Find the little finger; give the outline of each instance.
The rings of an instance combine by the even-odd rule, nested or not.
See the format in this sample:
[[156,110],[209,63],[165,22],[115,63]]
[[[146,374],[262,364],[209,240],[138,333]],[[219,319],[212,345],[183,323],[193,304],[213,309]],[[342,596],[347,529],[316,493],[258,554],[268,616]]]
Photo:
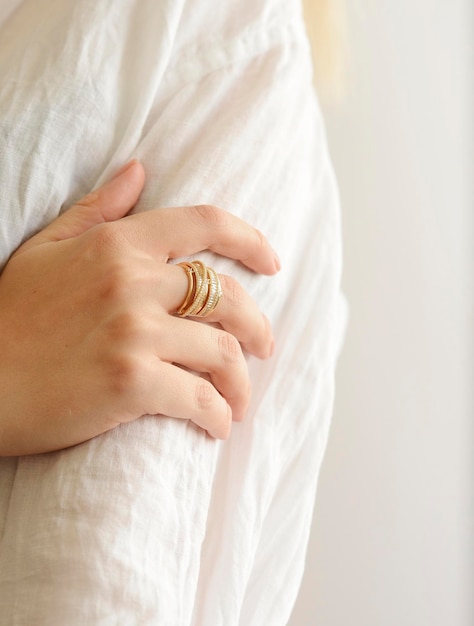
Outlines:
[[248,406],[250,395],[250,385],[247,364],[238,340],[232,335],[222,330],[190,320],[173,318],[167,326],[166,333],[161,333],[157,353],[160,359],[180,365],[197,372],[209,374],[212,383],[230,406],[232,410],[232,418],[237,421],[242,420],[245,416]]
[[224,399],[210,382],[175,365],[157,360],[158,364],[156,374],[161,384],[154,386],[156,396],[150,399],[149,404],[144,411],[149,414],[161,414],[176,418],[192,420],[195,424],[208,431],[211,436],[220,439],[226,439],[230,434],[232,415],[231,408]]

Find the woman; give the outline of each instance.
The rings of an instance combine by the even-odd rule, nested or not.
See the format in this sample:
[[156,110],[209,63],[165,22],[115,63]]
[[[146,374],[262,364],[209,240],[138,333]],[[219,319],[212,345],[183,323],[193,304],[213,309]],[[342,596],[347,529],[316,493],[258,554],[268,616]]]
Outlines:
[[[312,86],[309,51],[299,2],[268,1],[229,3],[131,1],[126,3],[22,0],[2,25],[0,59],[2,130],[0,186],[3,194],[2,236],[5,259],[24,242],[2,272],[8,357],[15,360],[13,381],[2,389],[11,409],[3,414],[3,454],[22,455],[1,458],[0,613],[8,624],[286,624],[302,572],[316,479],[325,444],[332,405],[334,368],[341,337],[340,240],[337,194]],[[207,249],[198,258],[220,274],[224,294],[209,319],[222,329],[170,315],[184,304],[189,279],[183,268],[168,264]],[[280,252],[282,270],[269,280],[248,271],[238,260],[259,273],[274,274],[280,266],[267,243],[252,227],[264,232]],[[121,162],[138,158],[110,184],[100,187]],[[271,361],[254,360],[272,354],[272,333],[254,301],[269,318],[277,340]],[[93,188],[101,190],[59,216]],[[210,372],[209,381],[198,378],[191,372]],[[229,431],[230,413],[240,421]],[[135,216],[122,218],[133,205]]]

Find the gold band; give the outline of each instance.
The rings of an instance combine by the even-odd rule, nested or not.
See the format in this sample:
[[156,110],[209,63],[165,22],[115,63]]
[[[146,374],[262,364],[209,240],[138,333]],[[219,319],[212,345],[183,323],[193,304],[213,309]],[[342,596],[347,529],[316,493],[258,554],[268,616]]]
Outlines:
[[181,317],[193,316],[196,317],[205,317],[215,310],[222,295],[222,290],[219,278],[214,269],[207,266],[201,261],[197,260],[190,262],[182,262],[177,264],[185,269],[188,279],[188,289],[183,303],[177,311],[176,314]]
[[177,315],[182,316],[183,312],[186,310],[190,303],[194,298],[194,292],[193,294],[195,283],[193,277],[195,270],[191,264],[187,262],[183,262],[179,264],[186,272],[188,276],[188,290],[185,298],[182,305],[177,312]]
[[209,284],[208,296],[204,306],[200,313],[200,315],[204,317],[210,314],[216,307],[222,295],[222,290],[221,286],[220,281],[217,274],[213,268],[207,267]]

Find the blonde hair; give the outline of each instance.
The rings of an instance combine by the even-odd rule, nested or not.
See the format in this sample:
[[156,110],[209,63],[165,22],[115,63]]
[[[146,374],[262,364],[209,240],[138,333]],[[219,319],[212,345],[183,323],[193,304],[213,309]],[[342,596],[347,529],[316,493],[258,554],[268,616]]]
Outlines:
[[347,59],[346,34],[346,23],[344,5],[344,0],[303,0],[303,6],[308,36],[311,43],[315,76],[315,81],[324,98],[334,101],[339,99],[343,95],[344,78]]

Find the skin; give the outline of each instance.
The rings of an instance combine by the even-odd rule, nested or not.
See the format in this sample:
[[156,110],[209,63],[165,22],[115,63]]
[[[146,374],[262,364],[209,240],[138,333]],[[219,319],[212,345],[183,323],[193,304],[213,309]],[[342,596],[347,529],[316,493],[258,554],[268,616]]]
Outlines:
[[179,207],[126,216],[139,197],[145,181],[143,166],[133,160],[103,187],[91,193],[15,251],[0,277],[0,330],[2,338],[2,357],[0,367],[0,455],[22,455],[56,450],[77,444],[146,414],[190,419],[215,438],[228,438],[232,421],[244,418],[250,397],[250,382],[243,350],[263,359],[272,355],[273,339],[270,325],[251,298],[233,278],[220,275],[224,296],[206,321],[217,325],[173,315],[186,296],[188,280],[183,268],[167,263],[170,259],[191,255],[206,249],[241,262],[255,272],[270,275],[279,270],[279,260],[261,233],[231,214],[212,206]]

